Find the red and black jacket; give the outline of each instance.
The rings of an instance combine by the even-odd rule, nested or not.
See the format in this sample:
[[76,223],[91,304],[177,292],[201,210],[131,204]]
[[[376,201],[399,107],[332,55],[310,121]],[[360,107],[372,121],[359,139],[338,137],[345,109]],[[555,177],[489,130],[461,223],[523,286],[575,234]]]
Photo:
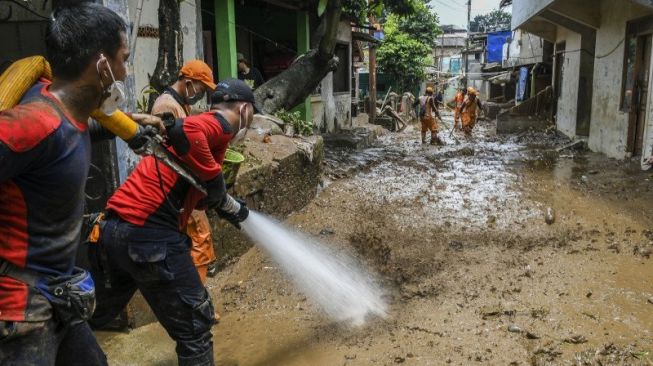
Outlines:
[[[90,164],[91,152],[91,139],[86,121],[76,121],[66,113],[62,105],[48,90],[49,82],[42,80],[27,92],[18,106],[0,113],[0,259],[9,262],[19,268],[24,268],[52,277],[70,274],[73,270],[80,233],[84,204],[84,190]],[[36,296],[38,292],[24,283],[6,276],[0,276],[0,320],[11,321],[42,321],[51,317],[51,308],[43,296]]]
[[[123,220],[138,226],[154,226],[180,230],[184,228],[192,211],[196,208],[205,195],[193,187],[175,172],[164,164],[150,156],[142,159],[126,181],[108,201],[107,210],[116,214]],[[177,129],[183,135],[175,137],[178,143],[168,149],[175,155],[204,182],[210,182],[221,175],[225,153],[233,134],[232,128],[223,116],[215,112],[208,112],[185,118]],[[180,138],[183,142],[179,143]]]

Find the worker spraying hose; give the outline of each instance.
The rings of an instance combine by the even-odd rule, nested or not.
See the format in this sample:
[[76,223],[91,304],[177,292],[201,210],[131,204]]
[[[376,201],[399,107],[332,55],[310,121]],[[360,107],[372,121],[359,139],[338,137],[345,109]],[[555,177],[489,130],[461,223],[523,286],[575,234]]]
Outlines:
[[211,96],[211,106],[208,112],[171,121],[167,126],[169,148],[168,152],[198,178],[206,190],[206,194],[191,184],[175,171],[152,156],[142,158],[129,177],[107,202],[105,219],[99,220],[96,244],[89,247],[97,296],[97,307],[90,322],[93,327],[101,327],[111,321],[122,311],[137,289],[142,293],[162,325],[177,344],[176,350],[180,365],[213,365],[213,350],[211,328],[214,323],[214,308],[192,260],[189,237],[185,233],[185,226],[193,209],[214,210],[221,217],[237,227],[248,217],[249,211],[244,201],[234,198],[227,193],[222,168],[227,147],[243,139],[257,109],[251,89],[242,81],[234,79],[220,81]]

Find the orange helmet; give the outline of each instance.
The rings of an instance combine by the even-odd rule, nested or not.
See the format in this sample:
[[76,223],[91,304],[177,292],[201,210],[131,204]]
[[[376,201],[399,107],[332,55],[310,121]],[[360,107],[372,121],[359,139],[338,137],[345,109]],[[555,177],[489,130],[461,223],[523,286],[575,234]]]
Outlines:
[[475,88],[471,87],[468,87],[467,92],[469,94],[474,95],[478,95],[478,93]]

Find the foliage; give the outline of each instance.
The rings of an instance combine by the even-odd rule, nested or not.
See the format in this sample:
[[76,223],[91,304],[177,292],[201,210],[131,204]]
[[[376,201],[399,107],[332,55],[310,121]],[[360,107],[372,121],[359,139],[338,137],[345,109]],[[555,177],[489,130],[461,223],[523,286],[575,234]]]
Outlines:
[[400,18],[399,25],[399,30],[409,35],[413,38],[431,47],[431,48],[435,47],[437,37],[441,34],[441,30],[439,26],[439,17],[432,11],[431,7],[423,2],[417,2],[414,13]]
[[420,4],[423,4],[424,0],[375,0],[371,2],[367,0],[343,0],[343,14],[350,19],[358,21],[361,24],[367,24],[370,15],[374,15],[378,18],[382,18],[385,14],[408,15],[415,13]]
[[302,119],[299,111],[292,112],[282,109],[274,113],[274,116],[282,120],[286,124],[292,125],[294,129],[297,134],[308,136],[313,134],[313,125],[311,121],[307,121]]
[[[379,68],[394,79],[402,90],[411,90],[425,78],[425,66],[431,63],[429,56],[433,48],[433,40],[425,33],[438,34],[439,28],[436,15],[422,2],[420,7],[422,12],[429,12],[425,15],[415,14],[407,16],[399,16],[395,14],[390,14],[384,27],[385,39],[379,48],[377,54],[377,60]],[[420,21],[429,22],[419,25]]]
[[157,90],[150,85],[146,85],[141,91],[141,97],[137,100],[137,104],[136,108],[138,113],[150,113],[150,105],[151,96],[158,94]]
[[511,27],[511,21],[512,17],[511,13],[506,12],[502,10],[497,9],[487,14],[481,15],[477,15],[470,23],[470,32],[485,32],[505,30],[509,30]]

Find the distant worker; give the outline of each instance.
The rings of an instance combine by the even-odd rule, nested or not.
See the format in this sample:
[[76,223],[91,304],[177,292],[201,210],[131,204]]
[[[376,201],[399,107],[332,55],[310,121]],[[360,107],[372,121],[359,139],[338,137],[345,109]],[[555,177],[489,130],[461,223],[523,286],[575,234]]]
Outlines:
[[262,75],[258,69],[250,65],[250,62],[246,59],[242,53],[237,53],[238,71],[238,79],[245,81],[251,89],[255,89],[262,85],[265,82]]
[[461,109],[466,97],[467,92],[467,88],[461,88],[456,94],[452,102],[454,105],[454,129],[460,129],[459,125],[461,118]]
[[[164,93],[156,99],[151,114],[158,115],[171,112],[175,119],[183,119],[190,115],[191,106],[203,99],[208,92],[209,96],[216,88],[213,78],[213,72],[207,64],[199,60],[191,60],[184,64],[179,73],[178,81],[166,88]],[[193,210],[187,223],[186,232],[192,240],[191,255],[203,283],[205,283],[209,265],[215,262],[216,258],[210,228],[210,224],[205,211]]]
[[437,144],[442,144],[442,142],[438,136],[438,125],[434,116],[441,120],[433,93],[433,87],[427,87],[425,94],[416,101],[414,105],[420,104],[420,113],[419,113],[421,124],[421,138],[422,144],[426,143],[426,132],[431,131],[431,138],[430,142],[432,145]]
[[478,115],[479,110],[482,109],[482,104],[478,95],[478,93],[473,87],[469,87],[467,91],[467,97],[462,106],[461,111],[462,129],[466,136],[471,136],[472,131],[475,126]]
[[435,98],[438,108],[438,109],[442,107],[444,102],[444,98],[443,93],[441,90],[439,90]]

